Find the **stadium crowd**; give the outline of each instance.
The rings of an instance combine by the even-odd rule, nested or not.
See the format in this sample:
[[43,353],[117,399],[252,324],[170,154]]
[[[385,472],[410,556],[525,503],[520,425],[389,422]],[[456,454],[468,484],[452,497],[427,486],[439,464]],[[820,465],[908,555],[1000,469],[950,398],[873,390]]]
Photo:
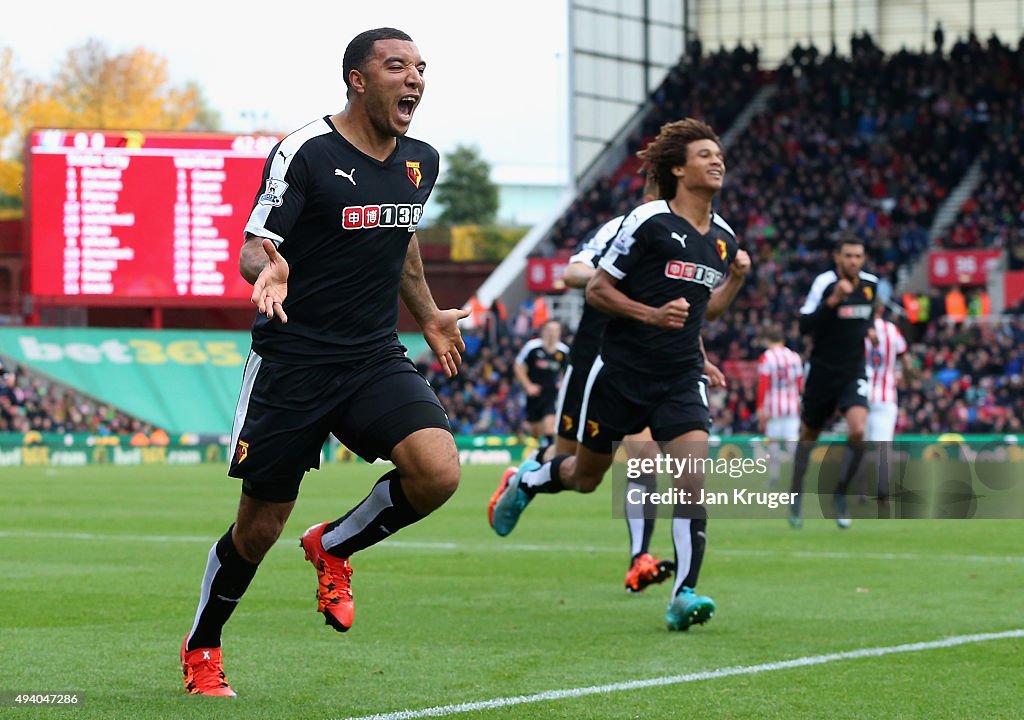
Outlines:
[[640,131],[630,138],[628,156],[623,166],[609,182],[600,182],[579,195],[542,244],[538,252],[549,256],[573,251],[588,233],[608,220],[635,207],[642,191],[643,180],[635,171],[638,165],[633,155],[666,122],[688,116],[705,118],[715,128],[728,128],[761,87],[764,78],[758,68],[758,51],[756,47],[749,50],[741,45],[732,50],[723,49],[701,57],[698,42],[690,56],[684,56],[653,95],[653,109],[643,120]]
[[[831,266],[831,244],[844,232],[866,239],[881,299],[894,305],[893,282],[930,243],[928,230],[936,211],[977,156],[981,155],[984,180],[949,236],[957,246],[1007,247],[1013,267],[1024,262],[1024,173],[1017,131],[1024,109],[1024,40],[1013,50],[992,37],[984,46],[974,36],[957,40],[949,53],[903,51],[886,57],[867,34],[856,37],[849,59],[798,46],[775,74],[776,93],[728,151],[730,175],[718,210],[743,238],[755,261],[747,285],[729,312],[705,327],[705,344],[710,360],[729,370],[748,368],[764,347],[763,330],[774,323],[784,328],[787,346],[806,352],[796,313],[814,276]],[[898,432],[1019,432],[1024,403],[1020,364],[1024,322],[1018,315],[1004,324],[967,323],[944,316],[945,294],[934,288],[928,299],[933,310],[924,322],[906,329],[911,343],[909,370],[903,380]],[[702,60],[684,59],[654,96],[659,109],[643,125],[646,138],[666,119],[699,112],[725,129],[742,108],[710,89],[722,78],[734,88],[733,97],[751,98],[760,85],[755,51],[739,49]],[[430,379],[464,428],[483,428],[496,418],[495,433],[518,427],[515,417],[523,398],[511,374],[511,359],[525,338],[508,327],[498,347],[471,355],[453,390],[435,372]],[[590,229],[637,204],[642,182],[629,159],[610,181],[583,194],[555,227],[545,254],[572,249]],[[757,432],[756,397],[752,374],[746,371],[713,397],[716,433]],[[698,79],[696,69],[717,82]]]
[[509,328],[504,327],[490,343],[487,336],[474,330],[465,330],[466,351],[462,354],[463,362],[458,375],[450,379],[445,376],[438,361],[428,352],[418,360],[418,367],[435,389],[445,408],[455,434],[519,434],[522,429],[525,393],[515,380],[513,368],[516,355],[527,338],[512,334]]
[[[928,230],[935,212],[976,157],[981,159],[982,180],[941,242],[951,248],[1007,248],[1010,269],[1024,269],[1024,152],[1020,138],[1024,106],[1024,39],[1013,49],[992,38],[983,45],[975,36],[957,40],[949,52],[900,52],[886,57],[867,33],[855,37],[850,58],[798,45],[773,75],[776,92],[727,151],[729,175],[718,210],[736,231],[754,260],[753,270],[731,310],[705,327],[704,340],[709,359],[726,370],[730,387],[712,394],[714,433],[756,433],[756,390],[751,366],[765,346],[764,331],[772,325],[782,327],[788,347],[807,355],[796,312],[814,276],[831,265],[830,248],[839,235],[850,232],[867,241],[870,271],[880,275],[879,298],[895,306],[893,282],[930,243]],[[925,300],[932,311],[917,324],[901,323],[910,343],[908,370],[902,380],[898,432],[1020,432],[1024,408],[1022,358],[1024,315],[997,322],[945,316],[945,295],[935,288]],[[643,184],[633,154],[668,120],[689,115],[704,117],[723,132],[764,84],[756,50],[739,47],[702,56],[697,42],[653,94],[654,108],[630,142],[629,157],[612,177],[581,194],[542,244],[541,255],[569,254],[590,230],[637,204]],[[525,397],[512,372],[516,353],[537,327],[527,304],[511,317],[493,315],[489,329],[467,331],[461,374],[448,380],[432,356],[417,361],[444,404],[456,433],[464,434],[520,434]],[[147,429],[140,421],[49,381],[7,368],[0,378],[0,431],[131,433]]]
[[[959,323],[951,322],[938,311],[927,322],[905,334],[911,339],[907,367],[899,383],[900,409],[897,426],[898,433],[1024,433],[1024,315],[1010,316],[1000,323],[971,318]],[[436,389],[458,433],[521,434],[524,394],[513,378],[512,365],[517,350],[530,336],[518,335],[508,326],[502,328],[495,347],[475,330],[467,331],[467,351],[459,377],[447,381],[437,363],[427,355],[420,359],[420,368]],[[713,323],[718,332],[713,341],[730,355],[742,357],[741,362],[723,360],[721,355],[709,349],[709,358],[725,370],[729,387],[710,393],[715,434],[752,434],[757,432],[756,387],[752,364],[766,345],[763,332],[773,323],[771,314],[752,308],[739,323]],[[785,327],[786,344],[804,355],[806,349],[793,316]]]
[[[866,239],[872,271],[880,275],[879,298],[890,303],[896,276],[929,244],[928,229],[936,209],[979,152],[987,171],[974,209],[988,231],[978,244],[1011,248],[1020,243],[1021,202],[1019,142],[1015,138],[1024,65],[1024,41],[1014,52],[992,39],[985,48],[974,38],[957,42],[948,56],[932,53],[883,55],[866,36],[849,60],[798,48],[776,76],[779,88],[768,111],[756,117],[729,155],[733,170],[723,195],[721,212],[743,235],[756,261],[746,288],[729,313],[707,327],[704,344],[715,363],[756,359],[761,343],[758,329],[771,322],[784,327],[788,346],[804,353],[795,313],[814,276],[831,266],[830,247],[843,232]],[[1004,327],[974,325],[967,331],[957,318],[944,318],[945,297],[935,288],[928,299],[933,312],[923,327],[909,328],[914,370],[903,380],[905,396],[898,424],[899,432],[929,432],[962,427],[976,433],[1017,427],[1024,409],[1018,358],[1008,346],[990,341],[1021,337],[1019,316]],[[755,402],[749,386],[730,388],[717,417],[719,432],[747,432],[756,429]],[[936,384],[934,377],[948,363],[961,373],[959,384]],[[971,343],[984,338],[986,351]]]
[[962,206],[952,229],[940,239],[943,245],[952,248],[967,248],[978,247],[1007,249],[1010,269],[1024,269],[1024,151],[1020,141],[1024,108],[1024,37],[1015,50],[1003,45],[994,37],[987,42],[987,52],[983,54],[976,40],[969,46],[975,56],[981,55],[990,59],[986,71],[993,79],[985,84],[986,92],[975,107],[974,118],[987,127],[988,143],[980,154],[981,180],[972,195]]
[[[1018,136],[994,138],[993,143],[982,152],[982,180],[972,196],[961,207],[953,228],[940,239],[944,246],[952,249],[985,248],[1006,249],[1008,253],[1008,265],[1011,270],[1024,270],[1024,150]],[[1016,117],[1024,117],[1024,99]],[[1023,126],[1013,132],[1024,131]]]
[[98,402],[69,388],[11,365],[0,364],[0,432],[27,433],[33,431],[44,433],[84,433],[98,435],[149,433],[153,429],[145,423],[126,414],[109,405]]

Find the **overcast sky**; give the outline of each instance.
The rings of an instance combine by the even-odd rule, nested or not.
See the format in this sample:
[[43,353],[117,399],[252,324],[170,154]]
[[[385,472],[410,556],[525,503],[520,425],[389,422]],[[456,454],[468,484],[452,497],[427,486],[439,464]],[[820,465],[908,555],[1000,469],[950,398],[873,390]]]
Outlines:
[[13,48],[17,65],[39,79],[48,79],[68,49],[94,36],[117,52],[141,46],[167,57],[174,82],[197,81],[212,106],[220,112],[224,131],[247,132],[257,124],[287,132],[345,105],[341,68],[344,49],[350,39],[363,30],[386,25],[402,29],[413,38],[428,65],[426,90],[409,135],[428,141],[444,154],[460,143],[477,145],[499,176],[565,177],[566,160],[566,9],[564,0],[517,0],[506,4],[466,0],[380,0],[317,2],[310,0],[176,0],[170,3],[128,3],[123,0],[49,0],[40,5],[30,2],[5,3],[0,32],[0,46]]

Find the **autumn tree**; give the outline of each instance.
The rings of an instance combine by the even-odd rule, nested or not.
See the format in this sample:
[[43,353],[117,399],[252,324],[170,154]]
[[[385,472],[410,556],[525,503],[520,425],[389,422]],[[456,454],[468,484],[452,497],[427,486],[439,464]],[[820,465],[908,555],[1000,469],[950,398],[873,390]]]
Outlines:
[[460,145],[445,156],[447,167],[444,179],[438,186],[437,202],[443,207],[440,222],[451,225],[472,224],[486,225],[493,222],[499,207],[498,187],[490,180],[490,165],[480,156],[478,148]]
[[17,136],[24,137],[22,115],[25,98],[31,91],[30,83],[15,65],[13,53],[9,48],[2,48],[0,52],[0,210],[20,206],[21,190],[21,182],[23,170],[20,160],[20,143]]
[[141,47],[115,54],[100,40],[92,39],[69,50],[49,82],[40,82],[27,77],[15,67],[13,53],[7,48],[0,50],[0,154],[0,195],[20,201],[22,169],[20,159],[27,132],[34,127],[157,130],[217,130],[219,117],[208,105],[199,86],[192,81],[179,86],[171,83],[166,59]]
[[77,118],[78,126],[102,129],[150,129],[177,130],[189,128],[203,112],[203,99],[198,87],[192,82],[178,88],[170,84],[166,59],[143,48],[139,48],[115,55],[100,41],[93,39],[70,50],[59,68],[52,84],[53,96],[72,118]]

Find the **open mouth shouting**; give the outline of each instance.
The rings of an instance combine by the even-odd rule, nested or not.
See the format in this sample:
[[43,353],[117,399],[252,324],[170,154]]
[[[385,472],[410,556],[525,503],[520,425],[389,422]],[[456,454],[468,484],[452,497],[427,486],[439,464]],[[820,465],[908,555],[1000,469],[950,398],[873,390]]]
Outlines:
[[414,94],[408,94],[401,97],[397,104],[397,117],[400,123],[405,124],[410,124],[416,106],[419,100],[419,96]]

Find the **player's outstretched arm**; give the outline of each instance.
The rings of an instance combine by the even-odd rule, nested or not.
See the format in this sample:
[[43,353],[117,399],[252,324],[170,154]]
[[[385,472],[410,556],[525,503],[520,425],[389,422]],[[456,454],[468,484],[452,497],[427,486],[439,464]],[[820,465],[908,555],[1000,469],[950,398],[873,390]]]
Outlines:
[[402,300],[421,328],[424,338],[438,359],[447,377],[451,377],[458,374],[458,367],[461,363],[461,353],[465,351],[465,345],[458,326],[458,321],[470,315],[469,309],[455,309],[439,310],[433,299],[426,281],[417,238],[414,233],[409,244],[400,282],[400,293]]
[[246,240],[240,253],[239,268],[241,275],[254,286],[251,302],[257,305],[259,312],[270,318],[277,316],[283,323],[287,323],[287,315],[282,307],[288,292],[287,283],[289,272],[289,265],[271,240],[250,234],[246,234]]
[[731,304],[740,290],[751,267],[751,263],[748,253],[741,249],[737,253],[731,265],[726,282],[717,286],[712,292],[705,315],[708,320],[714,320],[721,316]]

